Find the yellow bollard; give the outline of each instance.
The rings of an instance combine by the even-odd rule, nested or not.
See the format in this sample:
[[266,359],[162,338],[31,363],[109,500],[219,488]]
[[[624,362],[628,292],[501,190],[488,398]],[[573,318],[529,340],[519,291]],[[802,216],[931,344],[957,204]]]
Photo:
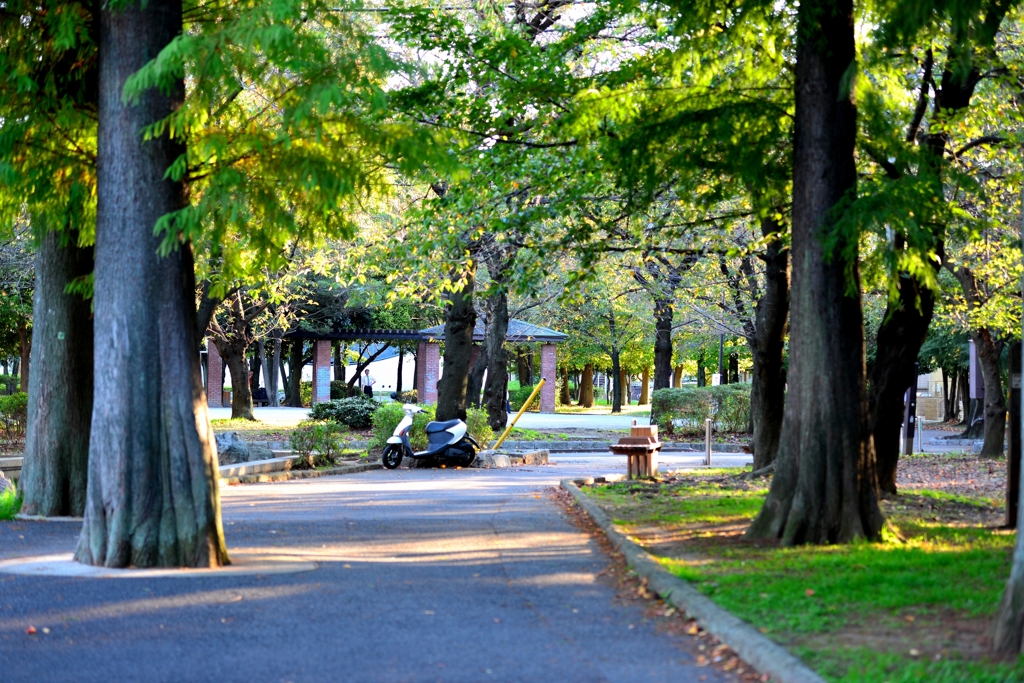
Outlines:
[[495,443],[491,450],[496,450],[506,438],[522,414],[528,409],[539,392],[546,382],[546,379],[542,377],[534,390],[529,397],[524,403],[522,407],[500,437]]

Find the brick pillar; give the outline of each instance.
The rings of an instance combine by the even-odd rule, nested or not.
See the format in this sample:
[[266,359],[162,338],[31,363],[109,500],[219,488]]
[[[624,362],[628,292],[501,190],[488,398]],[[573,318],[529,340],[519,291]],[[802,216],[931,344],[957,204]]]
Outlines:
[[330,401],[331,357],[331,342],[327,340],[315,340],[313,344],[313,366],[312,395],[311,404]]
[[429,342],[422,345],[423,356],[420,362],[422,377],[419,390],[420,402],[425,403],[436,404],[438,396],[437,385],[440,375],[440,348],[438,343]]
[[541,376],[546,379],[546,383],[541,390],[539,399],[540,401],[540,412],[545,413],[555,413],[555,405],[557,370],[556,344],[543,344],[541,347]]
[[213,408],[218,408],[222,407],[222,401],[224,370],[222,359],[213,341],[210,339],[207,340],[208,357],[207,364],[207,391],[208,407]]
[[427,342],[420,341],[418,344],[415,365],[415,375],[416,373],[415,383],[419,401],[423,401],[425,396],[424,391],[424,380],[425,368],[426,350]]

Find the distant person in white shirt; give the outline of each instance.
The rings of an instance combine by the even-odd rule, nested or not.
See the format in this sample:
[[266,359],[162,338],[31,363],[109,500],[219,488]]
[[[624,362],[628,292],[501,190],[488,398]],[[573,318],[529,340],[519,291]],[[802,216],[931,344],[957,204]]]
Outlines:
[[368,368],[364,370],[364,374],[361,378],[361,384],[363,391],[363,393],[372,398],[373,394],[372,388],[375,383],[375,378],[372,377]]

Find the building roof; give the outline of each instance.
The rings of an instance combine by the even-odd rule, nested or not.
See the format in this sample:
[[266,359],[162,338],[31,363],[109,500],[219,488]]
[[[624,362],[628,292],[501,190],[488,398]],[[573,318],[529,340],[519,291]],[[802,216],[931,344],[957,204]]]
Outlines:
[[[557,343],[565,341],[568,336],[555,330],[516,319],[510,319],[505,340],[511,343],[526,343],[530,342]],[[444,334],[444,325],[437,325],[420,331],[426,341],[442,341]],[[485,341],[485,327],[483,322],[478,318],[474,327],[473,340],[479,342]]]
[[[383,341],[443,341],[444,325],[438,325],[421,330],[390,330],[368,329],[335,330],[327,332],[292,331],[284,335],[286,338],[299,339]],[[567,340],[568,336],[552,329],[515,319],[510,319],[505,340],[510,343],[527,343],[531,342],[550,343],[559,343]],[[484,341],[485,327],[482,321],[478,319],[474,328],[473,341],[480,342]]]

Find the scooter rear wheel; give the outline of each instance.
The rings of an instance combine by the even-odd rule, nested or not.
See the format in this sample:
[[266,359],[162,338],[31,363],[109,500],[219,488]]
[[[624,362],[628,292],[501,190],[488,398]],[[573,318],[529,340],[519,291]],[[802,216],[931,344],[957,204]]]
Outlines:
[[390,469],[395,469],[401,464],[404,454],[403,449],[396,445],[392,444],[386,445],[382,454],[382,462],[385,468]]

